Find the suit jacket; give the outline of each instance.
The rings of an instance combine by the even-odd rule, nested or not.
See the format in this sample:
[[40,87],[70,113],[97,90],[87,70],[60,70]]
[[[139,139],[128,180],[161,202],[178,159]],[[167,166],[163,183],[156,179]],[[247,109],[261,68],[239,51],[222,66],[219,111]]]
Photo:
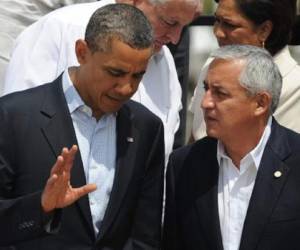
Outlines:
[[[41,211],[41,193],[49,176],[50,170],[61,150],[65,146],[69,147],[77,142],[72,122],[62,89],[60,77],[52,83],[48,84],[22,92],[11,94],[0,99],[0,245],[14,245],[16,249],[68,250],[103,249],[107,250],[128,249],[158,249],[160,245],[161,206],[163,185],[164,153],[163,125],[159,119],[140,104],[130,101],[119,110],[117,117],[117,153],[115,178],[108,206],[101,226],[99,235],[95,236],[89,204],[88,196],[83,197],[73,205],[55,212],[52,219],[51,233],[45,232],[45,223],[49,220]],[[80,155],[77,153],[71,174],[71,185],[77,187],[86,184],[85,176]],[[132,137],[133,141],[126,139]]]
[[[264,151],[247,212],[241,237],[240,250],[293,250],[300,249],[300,135],[279,125],[274,119],[273,121],[271,134]],[[175,151],[170,157],[167,176],[167,196],[164,235],[164,246],[166,250],[223,250],[218,211],[218,177],[219,167],[217,159],[217,139],[206,137],[193,144]],[[283,174],[276,179],[274,173],[278,170]]]

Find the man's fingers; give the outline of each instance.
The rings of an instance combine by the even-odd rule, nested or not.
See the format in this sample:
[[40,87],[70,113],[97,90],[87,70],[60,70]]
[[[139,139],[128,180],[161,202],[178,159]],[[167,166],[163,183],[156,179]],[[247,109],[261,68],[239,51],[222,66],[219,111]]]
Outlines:
[[96,190],[97,188],[96,184],[88,184],[78,188],[75,188],[72,190],[76,192],[77,199],[78,199],[83,196],[87,194]]
[[59,178],[59,176],[55,174],[51,174],[48,180],[47,181],[46,185],[42,194],[42,198],[41,203],[42,207],[45,212],[48,212],[55,208],[55,198],[58,193],[58,191],[56,187],[57,186],[57,182]]
[[47,181],[46,187],[47,189],[51,189],[54,185],[58,178],[59,177],[55,174],[52,174]]
[[59,175],[62,171],[63,170],[64,158],[62,156],[58,156],[56,161],[51,170],[50,175],[51,177],[53,174],[57,174]]
[[51,175],[55,173],[59,175],[62,174],[63,171],[67,171],[69,172],[71,170],[76,153],[78,151],[78,147],[75,145],[73,145],[70,150],[68,148],[64,147],[61,152],[61,155],[57,157],[57,159],[53,167],[52,168],[50,173]]
[[63,155],[65,162],[65,166],[64,166],[66,171],[70,171],[73,165],[74,159],[76,154],[78,150],[78,147],[75,145],[73,145],[67,153],[66,151],[64,155]]

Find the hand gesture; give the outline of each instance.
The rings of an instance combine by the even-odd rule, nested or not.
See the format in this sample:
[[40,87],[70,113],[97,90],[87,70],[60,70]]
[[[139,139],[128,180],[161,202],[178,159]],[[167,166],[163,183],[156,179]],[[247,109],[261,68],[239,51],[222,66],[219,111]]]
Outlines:
[[74,145],[69,149],[63,148],[61,155],[57,157],[56,163],[54,165],[51,170],[50,176],[43,191],[42,196],[41,202],[43,210],[47,213],[52,211],[57,208],[62,208],[67,206],[73,203],[83,196],[93,191],[97,188],[95,184],[88,184],[78,188],[73,188],[70,183],[71,171],[76,152],[78,151],[78,146]]

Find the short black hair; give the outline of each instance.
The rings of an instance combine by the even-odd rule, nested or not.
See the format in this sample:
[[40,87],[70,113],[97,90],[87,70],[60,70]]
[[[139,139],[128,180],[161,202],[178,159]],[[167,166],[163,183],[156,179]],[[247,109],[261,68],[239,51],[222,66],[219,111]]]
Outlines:
[[89,48],[92,52],[101,51],[106,51],[110,49],[111,42],[112,38],[116,38],[121,41],[132,47],[132,48],[143,49],[151,47],[153,43],[153,33],[151,25],[142,11],[131,5],[127,4],[110,4],[97,9],[91,17],[88,23],[85,34],[85,40],[87,43]]

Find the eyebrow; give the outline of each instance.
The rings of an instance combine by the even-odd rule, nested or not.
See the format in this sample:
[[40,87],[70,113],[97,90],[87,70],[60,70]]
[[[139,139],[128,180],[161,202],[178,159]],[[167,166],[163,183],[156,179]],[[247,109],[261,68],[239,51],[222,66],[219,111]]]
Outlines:
[[[228,91],[227,88],[226,88],[218,83],[211,83],[210,86],[211,87],[209,88],[220,89]],[[203,83],[204,87],[207,87],[207,89],[209,85],[207,81],[205,80],[203,80]]]

